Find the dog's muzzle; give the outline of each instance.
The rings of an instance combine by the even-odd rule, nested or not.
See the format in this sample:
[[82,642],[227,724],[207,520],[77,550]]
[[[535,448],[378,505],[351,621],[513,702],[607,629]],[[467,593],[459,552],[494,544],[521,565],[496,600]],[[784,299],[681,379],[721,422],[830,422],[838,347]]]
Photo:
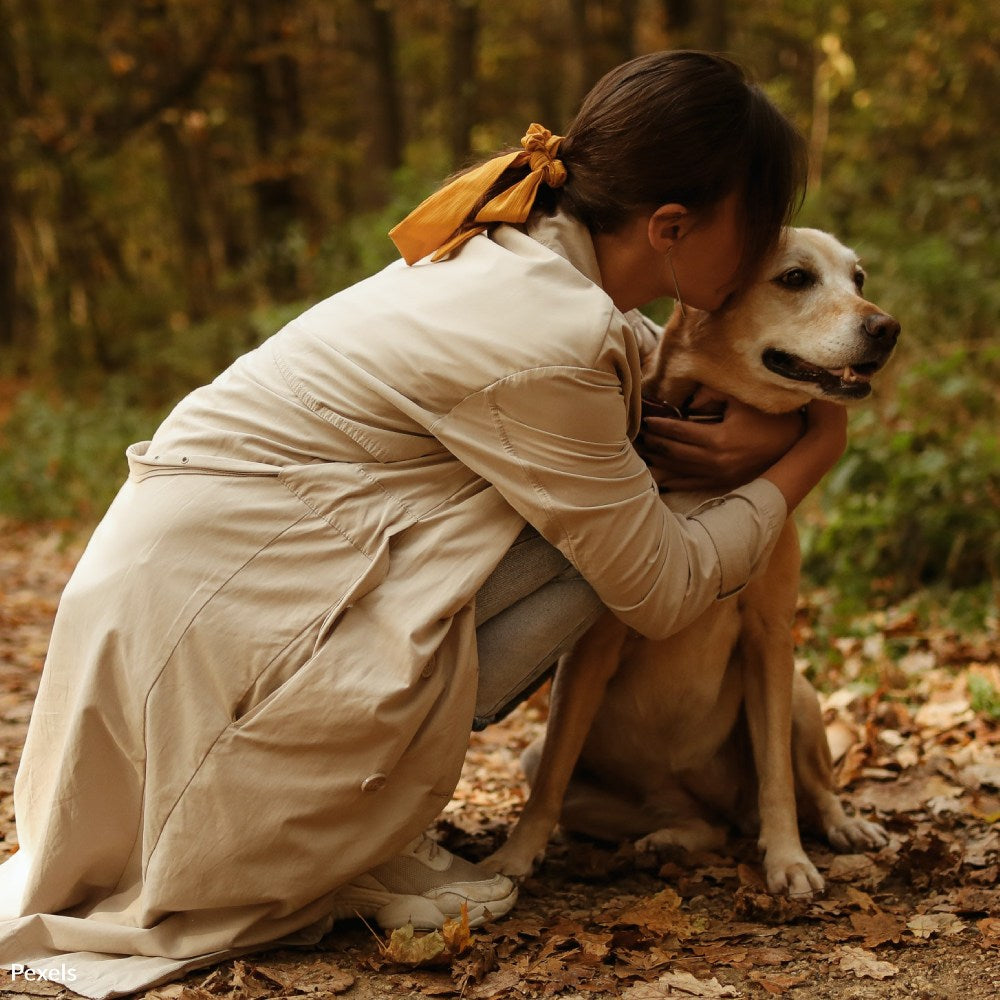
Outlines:
[[886,363],[894,350],[900,331],[900,323],[887,314],[879,312],[866,315],[861,322],[863,349],[842,365],[835,367],[820,366],[796,355],[776,348],[768,348],[763,352],[762,361],[767,369],[783,378],[798,382],[814,383],[826,395],[852,399],[865,398],[871,391],[871,379]]

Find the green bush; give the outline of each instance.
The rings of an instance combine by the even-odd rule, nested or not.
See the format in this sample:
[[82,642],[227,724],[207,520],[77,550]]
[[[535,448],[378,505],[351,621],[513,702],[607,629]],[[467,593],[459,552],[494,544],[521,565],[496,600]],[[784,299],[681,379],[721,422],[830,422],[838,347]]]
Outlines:
[[114,382],[100,405],[89,405],[72,401],[54,402],[38,392],[24,392],[15,401],[0,435],[0,513],[22,520],[66,519],[93,520],[103,513],[128,473],[123,450],[131,443],[149,437],[160,419],[160,413],[135,409],[125,402],[126,395]]
[[971,588],[997,580],[1000,567],[1000,445],[997,438],[995,386],[1000,375],[1000,350],[987,346],[978,349],[958,348],[937,359],[907,364],[889,401],[854,413],[848,452],[819,489],[817,511],[802,524],[805,573],[811,582],[861,597],[872,589],[894,599],[926,587]]

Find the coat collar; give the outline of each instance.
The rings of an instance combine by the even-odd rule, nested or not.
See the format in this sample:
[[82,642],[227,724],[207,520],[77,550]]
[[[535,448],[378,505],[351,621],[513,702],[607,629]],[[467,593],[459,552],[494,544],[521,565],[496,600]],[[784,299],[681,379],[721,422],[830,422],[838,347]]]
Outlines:
[[573,216],[565,212],[558,211],[551,215],[538,214],[530,220],[526,228],[527,234],[536,241],[560,255],[599,287],[603,287],[601,275],[591,234],[585,225]]

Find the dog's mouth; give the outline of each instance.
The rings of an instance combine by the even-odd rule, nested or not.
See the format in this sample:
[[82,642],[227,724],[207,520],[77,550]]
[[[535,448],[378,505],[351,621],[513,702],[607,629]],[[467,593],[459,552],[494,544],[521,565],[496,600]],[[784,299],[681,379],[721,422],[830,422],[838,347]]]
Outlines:
[[820,367],[792,354],[770,347],[762,354],[762,361],[766,368],[779,376],[799,382],[808,382],[816,384],[824,394],[853,399],[863,398],[870,394],[872,377],[884,366],[884,359],[854,364],[837,369]]

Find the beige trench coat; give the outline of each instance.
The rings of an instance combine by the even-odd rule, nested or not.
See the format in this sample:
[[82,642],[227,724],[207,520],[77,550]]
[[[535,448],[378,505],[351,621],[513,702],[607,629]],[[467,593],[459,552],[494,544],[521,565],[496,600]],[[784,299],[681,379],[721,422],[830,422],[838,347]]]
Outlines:
[[407,267],[401,262],[314,307],[178,406],[151,441],[128,449],[129,478],[96,532],[62,598],[14,795],[21,849],[0,871],[0,963],[29,963],[93,998],[127,993],[220,958],[285,938],[316,939],[324,930],[337,887],[391,855],[430,823],[450,798],[463,760],[478,686],[473,596],[527,521],[564,552],[612,610],[641,633],[658,637],[676,631],[712,601],[739,588],[765,556],[786,514],[779,492],[762,480],[685,518],[668,512],[631,443],[640,419],[638,328],[604,294],[589,233],[574,220],[556,215],[525,232],[509,226],[474,239],[451,261]]

